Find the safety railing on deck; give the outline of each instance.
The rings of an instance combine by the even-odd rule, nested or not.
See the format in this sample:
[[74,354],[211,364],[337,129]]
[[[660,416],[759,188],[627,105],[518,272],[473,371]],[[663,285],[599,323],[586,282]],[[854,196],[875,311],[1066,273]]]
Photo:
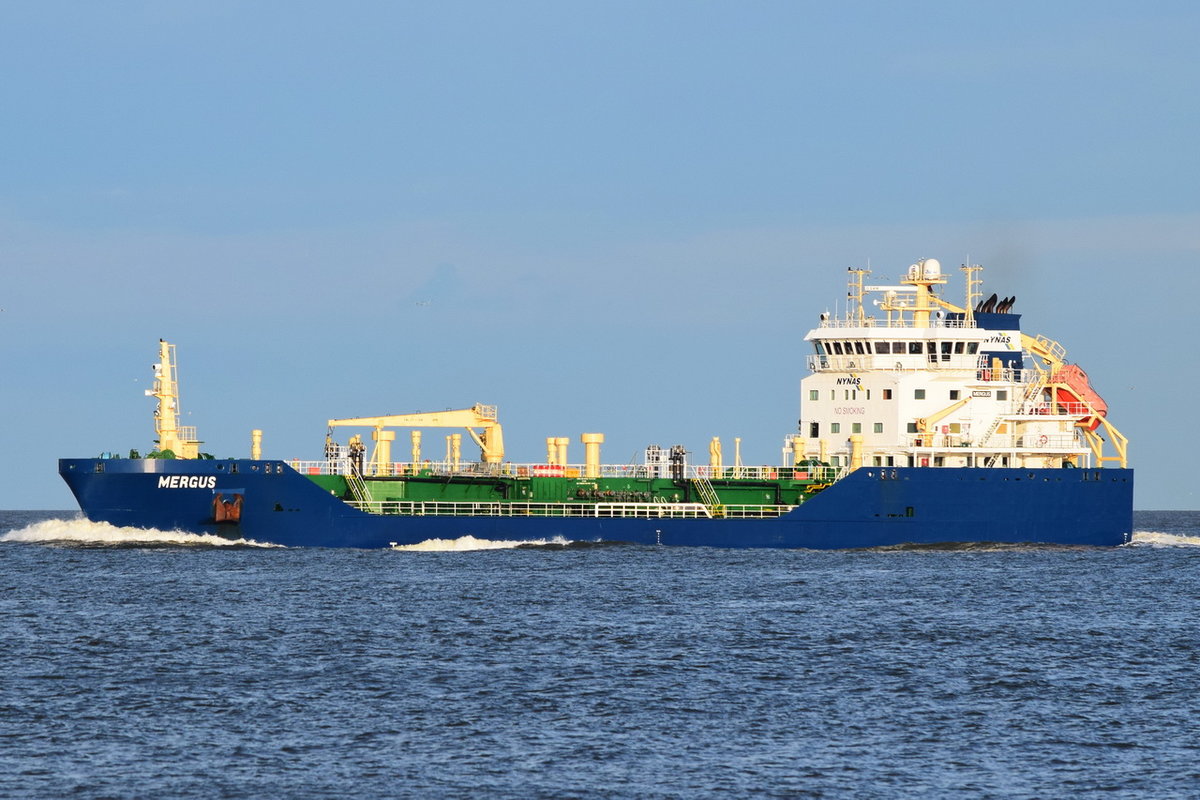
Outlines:
[[[412,476],[416,474],[439,476],[491,476],[521,479],[544,477],[563,477],[587,480],[584,465],[511,464],[490,464],[474,462],[461,462],[456,469],[445,462],[425,462],[415,465],[410,462],[396,462],[383,465],[381,469],[371,464],[363,465],[365,479]],[[758,465],[712,467],[708,465],[686,465],[684,479],[777,481],[782,480],[829,483],[838,477],[838,468],[817,466],[787,467]],[[641,465],[601,465],[598,478],[670,478],[669,468],[658,469]],[[293,460],[286,461],[298,473],[311,476],[349,474],[349,464],[343,460]]]
[[908,443],[910,447],[921,450],[949,451],[953,454],[960,451],[985,452],[1007,451],[1016,448],[1044,451],[1064,451],[1077,452],[1087,449],[1074,434],[1024,434],[1020,435],[1008,434],[993,435],[986,444],[974,445],[957,435],[943,435],[939,435],[910,438]]
[[[489,502],[401,501],[376,501],[368,502],[348,501],[351,506],[372,514],[407,516],[532,517],[547,517],[657,519],[713,518],[710,509],[701,503],[547,503]],[[792,510],[797,506],[769,505],[723,505],[723,517],[727,519],[773,519]]]
[[921,329],[932,328],[976,328],[978,324],[973,320],[968,321],[964,318],[952,320],[931,316],[927,324],[917,325],[910,319],[886,319],[866,318],[861,320],[840,318],[821,320],[819,327],[823,329],[858,328],[869,328],[886,329],[917,328]]

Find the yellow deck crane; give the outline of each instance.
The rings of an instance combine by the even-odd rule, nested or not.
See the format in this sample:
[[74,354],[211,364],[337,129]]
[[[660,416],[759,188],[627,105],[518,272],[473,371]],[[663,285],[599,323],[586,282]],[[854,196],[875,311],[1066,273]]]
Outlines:
[[[392,474],[391,444],[395,438],[395,432],[385,429],[397,427],[419,428],[424,427],[465,428],[472,438],[480,446],[482,461],[489,464],[503,463],[504,453],[502,429],[497,420],[497,406],[477,404],[468,409],[452,410],[436,412],[341,419],[328,420],[328,427],[373,427],[372,438],[376,444],[368,463],[367,473],[374,475]],[[420,460],[420,431],[413,431],[413,461],[415,470]],[[477,432],[476,428],[482,428],[482,433]]]

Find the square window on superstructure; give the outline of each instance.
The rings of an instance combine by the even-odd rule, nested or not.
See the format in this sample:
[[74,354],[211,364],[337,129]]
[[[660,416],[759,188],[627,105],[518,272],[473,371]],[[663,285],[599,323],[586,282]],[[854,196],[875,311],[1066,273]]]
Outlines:
[[819,401],[819,390],[813,389],[809,393],[809,401]]
[[914,389],[914,399],[921,400],[926,398],[926,389]]
[[893,389],[883,389],[883,400],[891,400],[893,396]]
[[862,424],[857,422],[852,423],[852,434],[861,434],[862,430]]
[[955,401],[959,399],[960,394],[960,390],[949,390],[949,398],[951,401]]
[[809,433],[809,437],[814,439],[819,438],[820,434],[820,422],[810,422]]
[[840,433],[840,423],[830,423],[830,430],[831,434],[836,434]]
[[876,434],[882,434],[884,431],[884,424],[879,422],[874,423],[873,432]]
[[999,401],[1007,401],[1008,397],[1008,390],[997,390],[996,395],[996,399]]
[[913,434],[917,433],[917,424],[914,422],[909,422],[906,429],[908,433]]

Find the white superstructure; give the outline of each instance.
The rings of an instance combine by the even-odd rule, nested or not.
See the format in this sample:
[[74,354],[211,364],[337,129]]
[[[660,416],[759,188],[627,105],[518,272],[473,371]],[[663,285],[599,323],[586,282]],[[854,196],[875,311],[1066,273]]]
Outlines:
[[1112,460],[1126,466],[1126,439],[1106,419],[1107,406],[1091,389],[1081,368],[1066,364],[1062,347],[1043,337],[1029,337],[1020,331],[1020,316],[1010,312],[1016,298],[978,300],[978,266],[965,266],[967,293],[964,308],[943,300],[936,291],[947,282],[937,259],[925,259],[911,266],[896,286],[865,285],[868,270],[851,269],[849,309],[841,319],[823,315],[820,325],[805,337],[815,350],[807,359],[812,374],[802,381],[800,429],[793,446],[796,461],[813,458],[837,467],[1093,467]]

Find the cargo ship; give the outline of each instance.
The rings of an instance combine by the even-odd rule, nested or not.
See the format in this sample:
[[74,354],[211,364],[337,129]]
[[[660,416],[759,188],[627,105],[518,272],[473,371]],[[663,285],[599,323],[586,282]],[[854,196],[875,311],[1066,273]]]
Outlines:
[[[1128,467],[1128,441],[1108,419],[1108,407],[1057,341],[1023,333],[1015,297],[983,296],[979,265],[963,265],[966,293],[961,307],[942,296],[948,280],[936,258],[912,264],[893,285],[871,285],[867,269],[850,269],[845,312],[823,315],[805,337],[808,373],[802,381],[799,427],[784,436],[779,464],[742,464],[739,442],[729,460],[718,437],[704,444],[706,459],[683,445],[649,445],[636,463],[604,464],[601,433],[582,433],[583,461],[570,459],[571,437],[547,437],[544,461],[516,464],[507,459],[497,408],[483,403],[449,411],[329,419],[317,459],[307,460],[262,458],[262,431],[251,431],[249,458],[217,458],[201,453],[195,427],[180,425],[175,346],[160,339],[154,379],[156,449],[145,455],[60,459],[59,470],[88,519],[126,526],[182,531],[289,546],[384,548],[465,537],[506,542],[621,542],[648,545],[833,549],[968,542],[1111,546],[1128,542],[1132,533],[1133,470]],[[431,454],[423,434],[433,429],[450,432]],[[480,453],[478,460],[463,458],[464,432]],[[407,431],[408,453],[393,448],[399,430]]]

